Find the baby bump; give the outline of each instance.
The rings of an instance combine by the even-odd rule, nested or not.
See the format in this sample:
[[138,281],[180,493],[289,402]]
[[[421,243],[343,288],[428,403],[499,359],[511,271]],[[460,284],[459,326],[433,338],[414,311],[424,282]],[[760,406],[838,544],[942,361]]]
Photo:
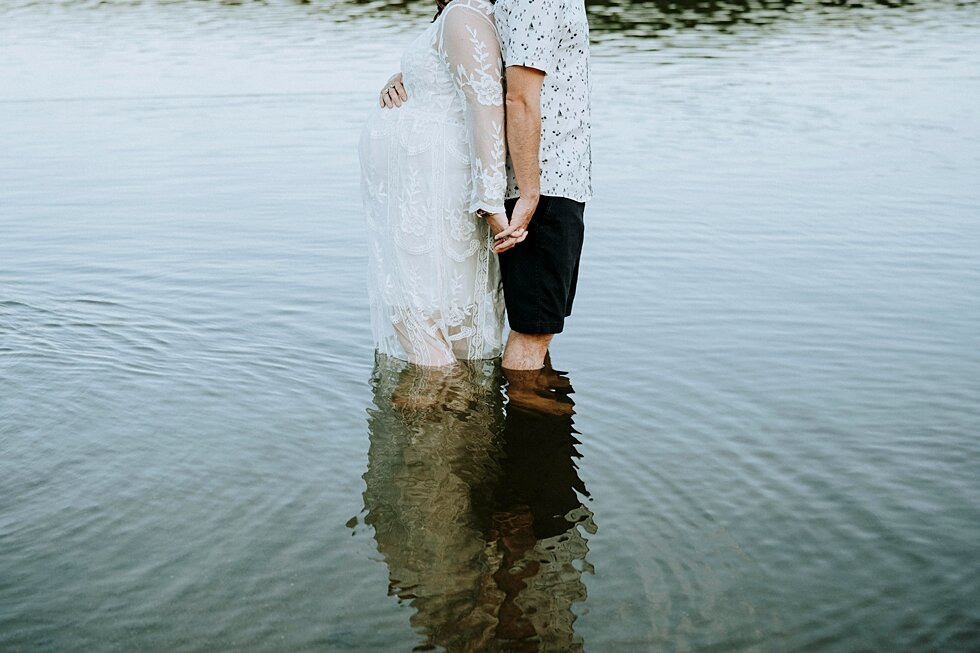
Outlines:
[[448,165],[468,166],[470,157],[465,125],[460,117],[447,115],[444,111],[432,111],[414,107],[409,102],[399,108],[391,109],[377,108],[366,122],[362,132],[361,143],[362,155],[366,148],[374,158],[387,158],[391,156],[403,156],[414,157],[437,151],[446,155]]
[[424,229],[418,220],[423,209],[445,211],[467,202],[471,186],[471,172],[469,148],[464,125],[446,120],[444,114],[427,114],[404,105],[401,109],[379,109],[367,121],[361,134],[360,155],[366,189],[376,200],[399,207],[400,217],[413,222],[403,226],[410,229]]

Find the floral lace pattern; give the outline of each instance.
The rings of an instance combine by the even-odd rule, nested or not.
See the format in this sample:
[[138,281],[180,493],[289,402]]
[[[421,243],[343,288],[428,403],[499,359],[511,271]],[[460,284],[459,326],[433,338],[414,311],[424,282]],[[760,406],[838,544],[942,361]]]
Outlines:
[[360,144],[363,201],[366,210],[369,245],[369,291],[375,346],[382,353],[423,365],[448,365],[459,359],[493,358],[500,353],[503,312],[498,263],[491,251],[491,235],[485,221],[474,214],[478,209],[502,213],[506,180],[501,54],[490,1],[484,0],[453,0],[433,23],[411,43],[402,56],[402,75],[410,101],[395,109],[378,108],[363,127]]

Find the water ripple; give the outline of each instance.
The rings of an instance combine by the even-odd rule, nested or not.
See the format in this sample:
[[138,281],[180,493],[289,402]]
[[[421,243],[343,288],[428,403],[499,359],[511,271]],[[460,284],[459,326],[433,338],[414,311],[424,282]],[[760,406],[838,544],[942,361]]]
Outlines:
[[523,399],[558,407],[547,420],[508,410],[495,370],[444,383],[400,369],[372,370],[354,142],[361,110],[396,66],[399,48],[431,14],[431,2],[249,2],[13,0],[0,9],[0,161],[0,606],[0,648],[7,650],[382,650],[457,643],[504,624],[496,644],[568,650],[808,651],[977,650],[978,399],[980,395],[980,269],[978,84],[977,3],[593,2],[596,198],[587,209],[589,233],[574,316],[551,352],[575,381]]

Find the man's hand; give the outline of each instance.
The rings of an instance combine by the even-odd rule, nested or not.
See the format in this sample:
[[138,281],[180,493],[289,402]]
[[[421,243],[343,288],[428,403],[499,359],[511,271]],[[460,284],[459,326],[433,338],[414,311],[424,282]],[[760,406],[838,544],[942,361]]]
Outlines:
[[528,226],[533,216],[539,201],[539,196],[535,195],[522,194],[517,200],[509,222],[505,228],[495,232],[494,252],[498,254],[511,248],[525,240],[528,233]]
[[402,74],[400,72],[390,78],[381,92],[380,97],[380,106],[389,108],[400,107],[402,103],[408,100],[408,95],[404,87],[402,80]]
[[504,213],[494,213],[492,214],[486,214],[485,218],[492,232],[495,236],[493,247],[493,251],[498,254],[509,249],[522,242],[526,239],[528,231],[524,230],[513,232],[506,237],[498,240],[497,237],[500,233],[509,228],[507,217]]

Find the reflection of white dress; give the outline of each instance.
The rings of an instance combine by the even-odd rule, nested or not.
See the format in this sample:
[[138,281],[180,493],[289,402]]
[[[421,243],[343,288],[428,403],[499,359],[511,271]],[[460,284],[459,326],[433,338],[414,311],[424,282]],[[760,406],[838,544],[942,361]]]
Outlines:
[[402,75],[410,99],[398,109],[377,109],[363,129],[360,145],[363,197],[367,215],[369,246],[369,293],[375,342],[378,351],[422,365],[447,365],[458,359],[492,358],[500,353],[503,312],[497,261],[490,248],[491,236],[485,222],[473,213],[479,209],[502,213],[506,181],[501,61],[491,4],[486,0],[453,0],[427,29],[411,43],[402,58]]

